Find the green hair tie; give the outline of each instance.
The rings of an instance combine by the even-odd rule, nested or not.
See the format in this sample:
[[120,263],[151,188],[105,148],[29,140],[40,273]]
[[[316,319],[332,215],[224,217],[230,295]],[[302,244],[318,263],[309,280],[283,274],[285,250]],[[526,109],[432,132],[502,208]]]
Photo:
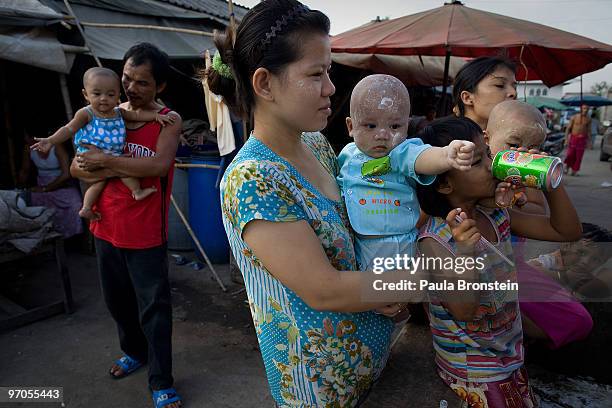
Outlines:
[[220,52],[216,52],[213,58],[212,64],[212,68],[223,77],[229,79],[233,79],[233,76],[230,68],[227,64],[223,63],[223,62],[219,53]]

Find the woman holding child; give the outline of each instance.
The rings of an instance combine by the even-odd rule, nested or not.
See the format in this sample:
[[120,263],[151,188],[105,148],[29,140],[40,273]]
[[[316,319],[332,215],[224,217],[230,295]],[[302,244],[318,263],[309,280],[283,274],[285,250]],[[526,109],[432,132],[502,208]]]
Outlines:
[[[387,316],[373,312],[376,308],[387,315],[397,314],[405,308],[405,304],[364,300],[363,293],[369,274],[358,271],[352,235],[346,210],[335,178],[339,172],[336,157],[328,142],[318,131],[324,128],[330,113],[330,96],[336,91],[329,77],[331,58],[328,17],[293,0],[265,0],[249,11],[235,31],[216,36],[215,43],[219,51],[207,73],[209,87],[244,115],[253,114],[254,132],[224,174],[221,196],[223,220],[232,250],[243,275],[253,318],[273,398],[278,406],[357,406],[362,402],[384,366],[388,354],[393,323]],[[460,167],[471,160],[471,151],[458,151],[464,143],[458,142],[455,149],[426,149],[434,160],[423,164],[429,175],[448,170],[451,165]],[[401,124],[391,124],[393,131],[376,132],[378,152],[383,156],[396,145],[392,135],[407,127],[408,114],[399,117]],[[378,101],[388,106],[401,102],[388,95]],[[392,272],[400,276],[411,277],[406,271]],[[413,160],[410,173],[419,167]]]
[[[393,321],[371,310],[376,308],[388,315],[399,313],[404,305],[364,300],[362,294],[365,273],[358,271],[347,213],[335,178],[339,172],[335,154],[320,132],[330,114],[330,97],[335,90],[328,73],[331,62],[328,18],[320,12],[311,10],[295,0],[265,0],[250,10],[235,31],[216,36],[215,43],[219,51],[207,73],[210,90],[221,95],[236,110],[255,119],[253,132],[224,175],[221,194],[223,220],[232,250],[242,273],[272,395],[278,406],[359,406],[384,366],[388,353]],[[435,152],[440,163],[428,174],[466,171],[472,164],[474,143],[449,142],[423,151]],[[385,157],[395,146],[385,141],[374,146]],[[379,126],[378,119],[367,119],[362,124],[371,130]],[[469,136],[483,148],[482,135],[472,131]],[[378,102],[384,108],[398,101],[385,97]],[[560,195],[554,208],[569,209]],[[375,137],[388,141],[390,132],[375,132]],[[487,179],[494,186],[490,173],[478,170],[477,174]],[[396,131],[403,127],[403,117],[391,128]],[[394,167],[392,158],[380,171]],[[407,173],[414,174],[417,157]],[[566,233],[571,236],[573,225],[569,221]],[[549,239],[560,238],[547,229]],[[471,207],[466,205],[467,215],[473,215]],[[482,233],[491,236],[491,227]]]
[[225,173],[221,195],[223,219],[233,253],[243,274],[253,318],[273,398],[278,406],[356,406],[365,396],[385,364],[393,324],[389,318],[367,311],[383,305],[361,302],[360,272],[356,272],[355,255],[345,209],[334,177],[338,171],[335,155],[327,141],[318,131],[324,128],[330,112],[330,97],[335,90],[328,73],[331,62],[328,18],[319,11],[311,10],[297,1],[268,0],[258,4],[247,13],[235,33],[229,32],[214,39],[219,52],[208,75],[209,87],[242,114],[253,113],[254,131]]

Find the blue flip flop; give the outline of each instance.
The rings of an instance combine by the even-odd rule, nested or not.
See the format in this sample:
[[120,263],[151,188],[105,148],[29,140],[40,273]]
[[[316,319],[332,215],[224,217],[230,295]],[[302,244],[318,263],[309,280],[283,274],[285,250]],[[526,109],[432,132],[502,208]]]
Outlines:
[[115,375],[109,371],[109,374],[115,379],[120,379],[125,377],[129,375],[135,371],[143,365],[140,361],[134,359],[127,355],[124,355],[119,359],[115,361],[115,364],[119,366],[123,371],[123,375]]
[[174,388],[167,388],[169,389],[153,390],[152,395],[155,406],[155,408],[161,408],[165,407],[170,404],[176,402],[181,401],[181,399]]

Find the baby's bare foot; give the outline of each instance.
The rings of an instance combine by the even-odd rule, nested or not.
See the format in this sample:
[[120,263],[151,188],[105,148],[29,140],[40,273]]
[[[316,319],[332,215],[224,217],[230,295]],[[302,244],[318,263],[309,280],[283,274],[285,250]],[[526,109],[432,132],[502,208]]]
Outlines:
[[83,218],[87,219],[91,221],[96,221],[101,219],[100,213],[94,212],[90,209],[92,208],[87,208],[83,207],[79,212],[79,216]]
[[156,192],[158,190],[154,187],[150,187],[142,189],[136,190],[135,189],[132,193],[133,198],[138,201],[143,199]]

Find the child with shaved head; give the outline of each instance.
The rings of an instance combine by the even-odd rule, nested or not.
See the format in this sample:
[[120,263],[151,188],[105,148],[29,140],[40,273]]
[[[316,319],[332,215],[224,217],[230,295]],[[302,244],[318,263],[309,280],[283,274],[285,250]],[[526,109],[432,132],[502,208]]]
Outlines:
[[[87,70],[83,77],[83,94],[89,105],[77,111],[73,119],[66,125],[57,130],[52,136],[45,138],[36,138],[37,142],[31,148],[45,153],[49,151],[53,145],[61,144],[74,136],[74,143],[78,154],[87,151],[89,146],[93,146],[113,156],[119,156],[124,153],[126,132],[124,120],[138,122],[144,122],[157,121],[163,126],[174,121],[173,117],[150,111],[143,112],[131,111],[118,107],[120,94],[120,83],[119,78],[115,72],[109,69],[100,67],[95,67]],[[92,211],[92,207],[105,185],[106,181],[100,181],[90,185],[84,195],[82,208],[79,212],[79,216],[92,220],[98,220],[100,216]],[[131,177],[123,177],[122,182],[131,190],[134,200],[142,200],[157,190],[153,187],[141,188],[139,179]]]
[[[513,149],[535,153],[540,153],[539,149],[546,137],[546,122],[544,117],[538,109],[531,105],[517,100],[507,100],[498,104],[491,110],[486,130],[484,131],[485,141],[490,149],[493,158],[499,151]],[[515,197],[516,204],[525,212],[539,214],[546,214],[546,201],[541,191],[530,189],[525,193],[517,193]]]
[[436,175],[454,168],[465,170],[471,167],[475,144],[468,141],[456,140],[446,147],[434,147],[425,144],[418,138],[406,140],[410,113],[410,100],[408,91],[401,81],[390,75],[370,75],[359,82],[353,90],[350,103],[350,117],[345,118],[348,131],[354,142],[345,146],[338,158],[341,169],[337,178],[347,210],[350,222],[355,234],[355,248],[357,259],[362,270],[371,269],[376,258],[394,258],[398,255],[413,256],[417,233],[415,226],[419,216],[419,207],[415,191],[416,183],[427,184],[432,183]]
[[516,100],[508,100],[498,104],[491,110],[485,134],[485,140],[494,154],[502,150],[506,150],[512,148],[525,148],[528,150],[538,150],[546,137],[546,122],[544,117],[540,111],[532,105]]
[[[553,281],[547,278],[523,260],[523,238],[513,236],[515,258],[517,262],[521,316],[525,335],[532,340],[539,340],[551,348],[558,348],[586,337],[593,328],[592,318],[583,305]],[[484,138],[490,148],[493,157],[500,151],[514,148],[536,153],[546,137],[546,125],[544,116],[534,106],[515,100],[510,100],[499,103],[491,110]],[[541,215],[547,215],[547,208],[545,196],[541,191],[528,187],[525,192],[516,195],[516,203],[519,212]],[[543,297],[542,293],[555,293],[557,301],[537,302],[524,300]],[[491,208],[496,205],[492,202],[481,203]],[[541,259],[549,259],[544,254]],[[563,301],[558,300],[565,295]]]

